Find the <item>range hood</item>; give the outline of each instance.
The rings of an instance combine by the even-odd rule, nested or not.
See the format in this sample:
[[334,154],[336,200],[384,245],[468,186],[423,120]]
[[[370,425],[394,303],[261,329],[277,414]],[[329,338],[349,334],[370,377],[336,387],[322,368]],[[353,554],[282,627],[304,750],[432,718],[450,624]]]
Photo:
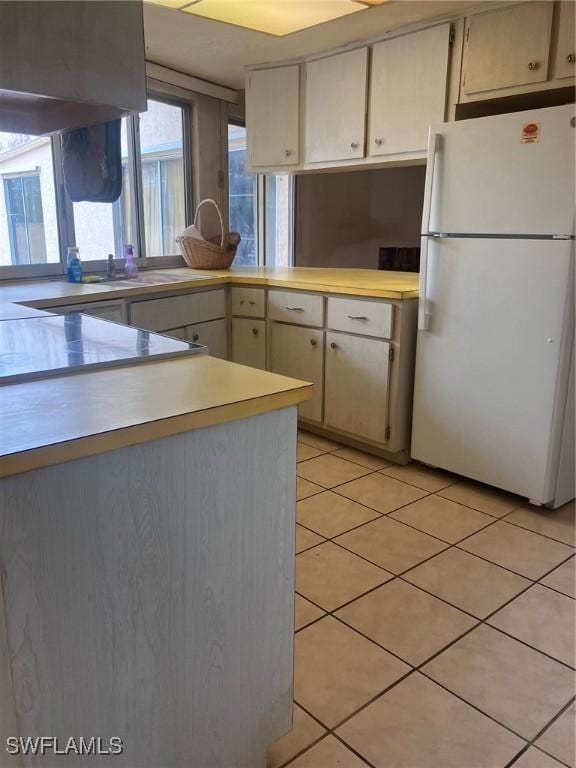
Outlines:
[[38,135],[96,124],[146,109],[146,80],[142,0],[60,0],[47,2],[43,0],[0,0],[0,131]]

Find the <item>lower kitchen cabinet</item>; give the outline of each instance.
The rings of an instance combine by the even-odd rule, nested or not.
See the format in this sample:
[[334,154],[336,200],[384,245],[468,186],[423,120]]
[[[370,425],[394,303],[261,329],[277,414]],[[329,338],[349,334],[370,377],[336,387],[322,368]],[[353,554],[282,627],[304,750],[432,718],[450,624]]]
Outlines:
[[319,330],[273,322],[271,325],[270,370],[276,373],[308,381],[314,383],[314,393],[312,399],[299,405],[299,414],[300,418],[319,423],[322,421],[324,341],[323,332]]
[[263,320],[257,320],[242,318],[232,318],[232,360],[237,363],[261,369],[266,369],[266,322]]
[[227,360],[228,355],[227,332],[227,320],[221,319],[186,327],[186,339],[207,346],[209,355]]
[[357,437],[384,444],[387,438],[388,415],[389,343],[382,340],[338,333],[328,332],[326,336],[326,363],[324,417],[324,424],[328,429],[333,428]]

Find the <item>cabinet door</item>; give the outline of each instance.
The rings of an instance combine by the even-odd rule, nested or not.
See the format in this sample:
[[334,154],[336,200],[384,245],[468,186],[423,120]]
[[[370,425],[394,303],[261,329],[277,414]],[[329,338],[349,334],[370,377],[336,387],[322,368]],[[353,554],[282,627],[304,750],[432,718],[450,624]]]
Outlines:
[[246,113],[248,162],[250,166],[287,166],[299,163],[299,67],[297,65],[264,70],[255,70],[248,74],[246,84]]
[[192,341],[207,346],[209,355],[227,360],[228,355],[227,346],[227,321],[224,319],[193,325],[186,328],[186,337],[188,341]]
[[326,338],[326,376],[324,425],[379,443],[385,443],[388,411],[388,394],[389,344],[384,341],[362,337],[328,332]]
[[445,115],[446,93],[449,53],[450,24],[444,24],[436,27],[384,41],[373,46],[370,88],[370,109],[368,154],[374,156],[425,150],[427,144],[428,128],[430,124],[443,122]]
[[232,360],[237,363],[261,369],[266,369],[266,326],[265,321],[261,320],[241,319],[235,317],[232,321]]
[[554,60],[554,68],[553,77],[558,78],[565,78],[569,77],[574,78],[575,74],[576,51],[575,40],[575,4],[574,0],[563,0],[559,4],[558,11],[556,49]]
[[367,68],[368,48],[363,48],[307,63],[306,67],[305,158],[307,162],[337,161],[364,157],[367,83]]
[[463,84],[463,92],[467,95],[504,88],[547,81],[553,9],[553,2],[531,2],[469,17],[467,24]]
[[314,393],[312,399],[299,405],[299,414],[302,418],[320,423],[322,419],[323,361],[323,331],[276,323],[271,324],[271,370],[276,373],[308,381],[314,383]]

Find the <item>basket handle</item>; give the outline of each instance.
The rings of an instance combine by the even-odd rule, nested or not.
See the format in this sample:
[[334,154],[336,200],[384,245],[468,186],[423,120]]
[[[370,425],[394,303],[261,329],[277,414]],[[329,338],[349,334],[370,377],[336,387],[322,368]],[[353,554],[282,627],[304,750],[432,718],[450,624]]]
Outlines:
[[214,200],[210,198],[206,198],[199,203],[196,209],[193,223],[195,227],[197,225],[198,217],[201,207],[207,203],[211,203],[216,209],[219,219],[221,230],[221,242],[220,246],[222,249],[224,245],[225,235],[223,220],[221,212],[218,205]]

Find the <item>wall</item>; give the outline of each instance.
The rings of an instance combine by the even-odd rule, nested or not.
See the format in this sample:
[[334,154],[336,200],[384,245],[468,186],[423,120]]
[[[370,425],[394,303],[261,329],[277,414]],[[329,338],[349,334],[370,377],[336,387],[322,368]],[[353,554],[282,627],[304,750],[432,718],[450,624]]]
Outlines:
[[302,175],[297,177],[296,202],[295,265],[300,266],[378,268],[378,248],[387,244],[418,245],[421,223],[425,170],[425,166],[410,166],[349,172]]
[[30,148],[22,147],[22,153],[16,148],[12,151],[6,151],[2,159],[0,150],[0,265],[11,265],[11,254],[7,220],[7,211],[3,179],[5,175],[26,173],[37,170],[40,175],[40,182],[47,258],[48,262],[59,262],[59,253],[58,234],[56,218],[56,205],[51,146],[49,139],[34,139],[30,143]]

